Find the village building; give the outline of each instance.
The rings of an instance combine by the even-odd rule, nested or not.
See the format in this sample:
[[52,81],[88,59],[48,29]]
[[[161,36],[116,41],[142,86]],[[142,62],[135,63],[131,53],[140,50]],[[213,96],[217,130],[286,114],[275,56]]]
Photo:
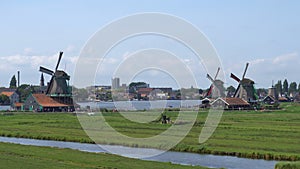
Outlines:
[[24,110],[23,109],[23,103],[17,102],[12,105],[13,110],[18,111]]
[[237,110],[250,109],[251,107],[249,103],[243,99],[241,98],[231,98],[225,97],[227,98],[220,98],[222,97],[218,98],[214,101],[211,103],[211,107],[216,108],[222,108],[230,110]]
[[68,105],[68,104],[61,103],[48,96],[44,94],[38,93],[40,94],[30,94],[26,100],[23,105],[23,110],[35,111],[40,112],[65,112],[74,111],[74,107],[72,104]]
[[210,104],[211,100],[207,98],[205,98],[201,100],[201,103],[200,108],[210,108]]
[[294,98],[294,102],[296,102],[300,103],[300,93],[297,93]]
[[273,96],[269,95],[267,96],[263,99],[263,103],[266,104],[275,104],[277,101]]
[[289,98],[285,96],[282,96],[278,98],[278,101],[281,102],[290,102],[290,98]]
[[158,100],[164,99],[168,99],[169,96],[168,93],[166,93],[162,90],[154,88],[153,89],[150,94],[150,96],[149,96],[151,100],[155,100],[160,99]]
[[148,97],[153,90],[153,88],[140,88],[137,90],[138,98],[148,98]]
[[9,97],[10,103],[10,105],[12,105],[17,102],[19,102],[19,96],[16,92],[16,90],[12,90],[10,91],[2,91],[0,94],[0,95],[4,95],[8,97]]

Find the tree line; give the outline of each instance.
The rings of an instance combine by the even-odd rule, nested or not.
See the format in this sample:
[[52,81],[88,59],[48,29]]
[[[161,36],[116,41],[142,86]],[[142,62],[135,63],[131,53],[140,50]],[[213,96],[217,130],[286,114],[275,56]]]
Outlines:
[[283,82],[283,84],[281,80],[278,80],[278,81],[275,85],[274,87],[276,88],[276,92],[281,96],[285,95],[286,96],[291,95],[289,94],[294,94],[298,92],[300,92],[300,84],[299,82],[298,86],[296,82],[291,82],[290,85],[288,81],[286,78]]

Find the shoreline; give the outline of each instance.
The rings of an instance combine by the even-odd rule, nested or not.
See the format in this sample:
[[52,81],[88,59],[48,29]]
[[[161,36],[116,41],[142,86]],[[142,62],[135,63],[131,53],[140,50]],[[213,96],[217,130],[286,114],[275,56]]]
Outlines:
[[[170,151],[174,152],[193,153],[204,155],[211,155],[226,156],[242,158],[251,159],[263,160],[270,161],[285,162],[287,161],[292,162],[299,161],[300,157],[289,156],[283,155],[273,155],[270,153],[266,153],[266,154],[254,152],[250,153],[233,152],[229,152],[213,150],[206,150],[192,151],[188,151],[191,150],[187,145],[187,149],[181,150],[177,148],[178,144],[176,147],[169,150]],[[82,140],[75,140],[64,138],[54,138],[47,136],[35,137],[27,136],[9,135],[11,134],[5,135],[1,133],[0,132],[0,137],[16,138],[33,139],[37,140],[54,141],[71,142],[75,143],[96,144],[94,141]],[[108,144],[104,143],[97,143],[97,144],[113,146],[121,146],[133,148],[141,148],[150,149],[163,150],[156,147],[147,147],[136,145],[132,146],[123,144],[118,144],[112,143]]]
[[[69,142],[58,141],[44,140],[28,139],[24,138],[18,138],[0,137],[0,143],[8,143],[24,145],[43,147],[50,147],[66,149],[71,149],[85,152],[98,153],[114,154],[125,157],[130,158],[143,160],[148,161],[162,162],[166,162],[174,164],[197,166],[203,167],[224,168],[240,168],[245,165],[250,164],[250,165],[246,167],[247,169],[256,168],[265,168],[274,167],[279,162],[272,160],[272,161],[257,159],[252,159],[233,157],[216,155],[181,152],[167,151],[165,152],[157,149],[147,148],[141,148],[135,147],[133,148],[124,146],[114,145],[112,146],[100,144],[101,145],[83,143]],[[217,161],[212,166],[209,162],[211,161]],[[116,153],[114,149],[119,149],[117,150],[122,154]],[[113,150],[112,152],[109,150]],[[153,155],[149,155],[153,153]]]

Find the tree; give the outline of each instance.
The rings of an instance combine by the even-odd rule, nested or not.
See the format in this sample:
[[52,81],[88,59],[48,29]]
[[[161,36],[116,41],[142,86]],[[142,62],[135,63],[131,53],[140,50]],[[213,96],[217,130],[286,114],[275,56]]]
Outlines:
[[275,83],[276,92],[280,95],[282,95],[282,83],[280,79],[277,83],[276,85]]
[[[88,90],[87,90],[83,88],[78,88],[74,87],[72,88],[73,90],[73,94],[77,97],[75,98],[79,100],[77,101],[84,101],[88,100],[89,94],[88,95]],[[98,91],[97,93],[99,93]]]
[[14,89],[17,87],[17,83],[15,75],[13,75],[13,77],[11,79],[9,88]]
[[227,87],[226,91],[232,93],[234,93],[236,89],[232,86],[228,86],[230,87]]
[[147,83],[143,82],[133,82],[129,84],[129,93],[137,93],[136,89],[137,91],[137,89],[143,87],[141,88],[145,88],[149,87]]
[[0,105],[8,105],[10,102],[10,100],[8,96],[1,94],[0,97]]
[[283,83],[283,92],[284,94],[288,94],[288,87],[289,87],[287,79],[285,79]]
[[292,82],[291,84],[290,82],[289,91],[288,93],[290,94],[294,94],[297,90],[297,83],[296,82]]
[[204,90],[203,92],[203,89],[199,89],[199,94],[203,94]]
[[228,86],[226,90],[227,92],[227,97],[232,97],[234,94],[236,90],[233,86],[229,86],[229,88]]
[[300,92],[300,82],[298,85],[298,92]]
[[30,94],[30,93],[34,93],[35,91],[33,87],[28,84],[23,84],[18,87],[16,92],[19,94],[20,102],[24,102]]
[[259,96],[263,96],[263,97],[267,95],[268,91],[269,90],[262,88],[260,88],[256,90],[257,92],[258,97]]

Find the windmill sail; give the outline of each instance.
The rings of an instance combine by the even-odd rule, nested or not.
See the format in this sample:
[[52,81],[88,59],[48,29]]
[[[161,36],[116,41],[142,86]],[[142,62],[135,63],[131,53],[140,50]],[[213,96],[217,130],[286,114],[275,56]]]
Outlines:
[[238,77],[231,73],[230,77],[237,81],[238,82],[240,82],[240,79]]
[[52,76],[54,73],[53,71],[48,69],[41,66],[40,65],[40,70],[39,71],[43,73],[45,73]]
[[59,58],[56,66],[55,71],[57,71],[62,57],[63,53],[62,50],[59,55]]

